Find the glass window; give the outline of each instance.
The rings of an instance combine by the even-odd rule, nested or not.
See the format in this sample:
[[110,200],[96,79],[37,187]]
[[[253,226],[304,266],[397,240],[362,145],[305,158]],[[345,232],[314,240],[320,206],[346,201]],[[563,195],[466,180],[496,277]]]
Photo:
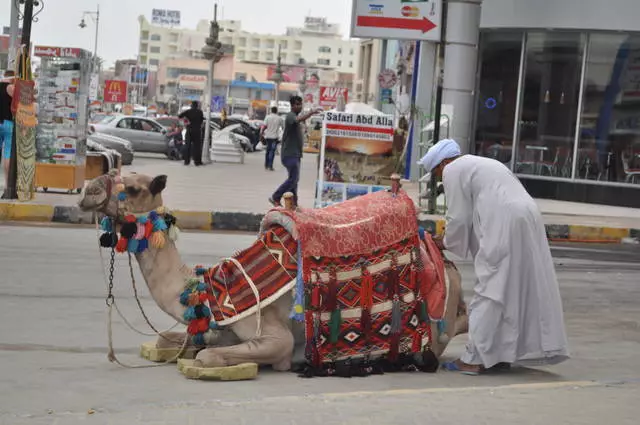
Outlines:
[[238,51],[236,55],[238,60],[244,60],[245,58],[245,52],[243,51]]
[[590,38],[586,69],[580,129],[579,151],[577,161],[576,178],[617,182],[640,183],[640,36],[631,36],[619,34],[592,34]]
[[327,46],[320,46],[318,50],[321,53],[331,53],[331,48]]
[[157,59],[150,59],[149,61],[149,65],[152,66],[158,67],[159,65],[159,60]]
[[151,41],[161,41],[161,36],[158,34],[152,34],[151,37]]
[[320,65],[330,65],[330,59],[323,59],[321,58],[317,60],[317,63]]
[[340,67],[342,66],[342,61],[340,60],[337,61],[337,66]]
[[160,53],[161,49],[159,46],[151,46],[149,53],[153,53],[157,54]]
[[493,158],[510,166],[513,146],[513,137],[522,45],[522,33],[499,33],[483,33],[481,41],[481,52],[480,77],[477,111],[475,142],[476,146],[476,154]]
[[527,41],[521,117],[519,123],[519,141],[517,145],[515,171],[519,173],[545,176],[564,177],[571,177],[573,150],[575,140],[584,40],[584,35],[580,33],[543,32],[528,34]]

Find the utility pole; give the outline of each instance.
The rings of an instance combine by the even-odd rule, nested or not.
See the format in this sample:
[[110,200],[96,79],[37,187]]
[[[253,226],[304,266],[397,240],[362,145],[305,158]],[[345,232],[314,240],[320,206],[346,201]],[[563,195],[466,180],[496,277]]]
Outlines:
[[83,29],[86,28],[85,17],[89,16],[94,19],[95,27],[95,35],[93,57],[93,71],[96,72],[98,65],[98,58],[97,56],[98,46],[99,29],[100,11],[99,6],[98,4],[95,12],[87,11],[83,12],[83,15],[79,27]]
[[209,149],[211,133],[210,125],[211,121],[211,103],[213,95],[215,63],[219,62],[223,56],[222,44],[219,41],[219,25],[217,21],[217,16],[218,4],[214,4],[214,17],[210,24],[210,34],[205,41],[206,45],[202,48],[202,52],[205,58],[210,61],[209,78],[207,86],[205,98],[206,102],[204,109],[206,121],[205,134],[202,151],[203,163],[210,163]]
[[[22,79],[31,79],[30,61],[23,61],[22,56],[30,57],[30,43],[32,22],[34,15],[34,6],[42,6],[36,14],[39,14],[44,6],[41,0],[24,0],[23,27],[21,43],[24,47],[17,56],[18,64],[18,69],[17,78]],[[14,124],[13,136],[12,134],[13,142],[11,148],[11,155],[9,163],[8,181],[4,196],[5,199],[17,199],[17,150],[16,127]]]
[[281,57],[281,46],[279,43],[278,48],[278,52],[276,66],[273,74],[271,79],[275,84],[275,97],[276,107],[277,107],[280,99],[279,96],[280,85],[283,80],[282,70]]
[[10,39],[8,59],[8,64],[9,66],[16,61],[18,44],[19,22],[19,9],[18,2],[14,0],[10,0],[11,4],[10,23]]

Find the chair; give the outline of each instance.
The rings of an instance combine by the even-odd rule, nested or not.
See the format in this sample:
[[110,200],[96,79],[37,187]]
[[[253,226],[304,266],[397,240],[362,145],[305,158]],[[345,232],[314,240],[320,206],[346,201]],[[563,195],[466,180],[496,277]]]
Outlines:
[[623,153],[622,158],[623,170],[626,176],[625,181],[627,183],[638,183],[638,178],[640,178],[640,168],[629,168],[630,159],[627,155]]

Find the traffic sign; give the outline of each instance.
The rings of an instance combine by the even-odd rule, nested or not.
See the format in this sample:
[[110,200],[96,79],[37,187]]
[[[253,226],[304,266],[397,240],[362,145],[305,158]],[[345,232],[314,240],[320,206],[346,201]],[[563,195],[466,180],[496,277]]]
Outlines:
[[383,69],[378,76],[378,80],[380,88],[385,89],[389,89],[393,87],[397,84],[397,76],[395,72],[391,69]]
[[351,37],[360,38],[395,39],[428,41],[437,42],[441,41],[442,0],[414,0],[410,1],[390,0],[352,0],[353,6],[351,32]]
[[211,106],[211,111],[214,112],[221,112],[224,107],[226,106],[225,103],[225,97],[223,96],[214,96],[212,97]]

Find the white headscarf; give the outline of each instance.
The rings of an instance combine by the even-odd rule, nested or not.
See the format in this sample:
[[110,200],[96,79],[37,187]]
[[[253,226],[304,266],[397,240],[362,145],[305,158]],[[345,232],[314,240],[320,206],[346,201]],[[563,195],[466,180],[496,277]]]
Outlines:
[[425,169],[429,173],[443,161],[447,159],[453,158],[461,155],[461,151],[459,145],[453,139],[443,139],[430,148],[425,156],[417,162],[418,165],[422,165]]

